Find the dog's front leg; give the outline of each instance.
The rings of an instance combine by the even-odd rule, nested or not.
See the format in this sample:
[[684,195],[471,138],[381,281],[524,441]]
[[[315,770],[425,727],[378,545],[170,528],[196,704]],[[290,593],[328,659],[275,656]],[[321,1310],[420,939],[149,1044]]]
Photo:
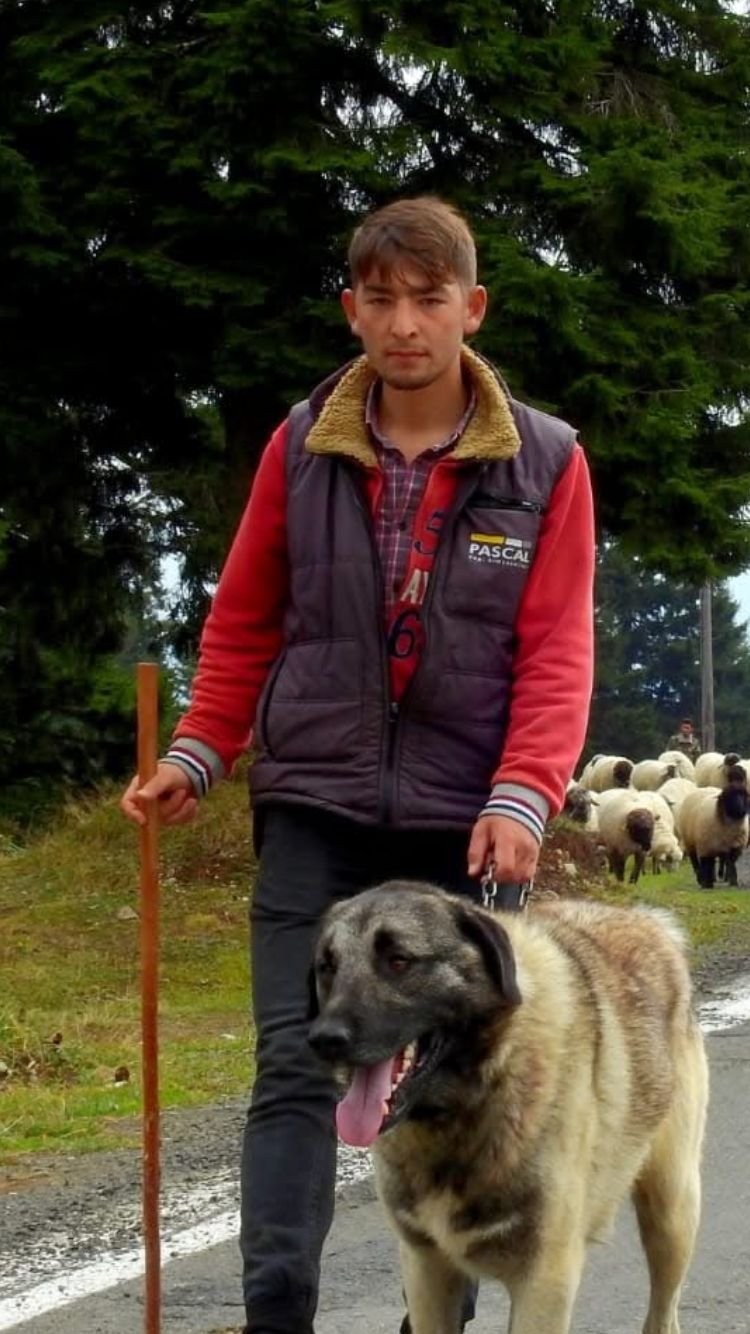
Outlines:
[[570,1239],[531,1263],[518,1277],[508,1284],[511,1300],[510,1334],[569,1334],[574,1304],[580,1282],[584,1259],[584,1248]]
[[414,1247],[401,1240],[400,1245],[401,1266],[411,1334],[460,1334],[463,1302],[467,1279],[435,1245]]

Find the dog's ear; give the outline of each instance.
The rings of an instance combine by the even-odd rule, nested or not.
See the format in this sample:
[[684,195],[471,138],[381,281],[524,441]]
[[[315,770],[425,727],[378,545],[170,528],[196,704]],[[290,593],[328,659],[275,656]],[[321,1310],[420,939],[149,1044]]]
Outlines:
[[461,904],[457,913],[458,925],[462,935],[478,948],[489,976],[508,1006],[520,1005],[522,999],[517,983],[514,953],[507,933],[499,921],[486,912],[480,912],[467,905]]
[[308,1004],[307,1017],[309,1022],[314,1021],[318,1016],[320,1012],[319,1007],[316,973],[314,966],[310,966],[307,977],[308,991]]

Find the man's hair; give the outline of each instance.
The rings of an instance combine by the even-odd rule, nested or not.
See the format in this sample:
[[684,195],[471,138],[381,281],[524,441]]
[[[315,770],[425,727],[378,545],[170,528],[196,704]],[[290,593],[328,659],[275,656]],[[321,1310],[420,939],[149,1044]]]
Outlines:
[[366,280],[375,270],[387,277],[407,264],[419,267],[433,285],[438,286],[446,281],[457,280],[467,288],[476,285],[477,268],[475,243],[467,222],[455,208],[437,197],[423,196],[396,201],[367,216],[354,233],[348,253],[352,284]]

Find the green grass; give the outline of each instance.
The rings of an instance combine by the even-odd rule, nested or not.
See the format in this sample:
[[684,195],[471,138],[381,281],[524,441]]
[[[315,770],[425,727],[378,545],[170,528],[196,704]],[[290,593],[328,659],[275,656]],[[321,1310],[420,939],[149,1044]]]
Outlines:
[[[7,841],[0,848],[0,1164],[34,1151],[80,1151],[138,1143],[141,1088],[139,921],[117,916],[124,909],[138,910],[138,834],[118,813],[119,792],[69,808],[54,829],[24,848]],[[194,825],[161,833],[160,1097],[163,1108],[201,1104],[247,1091],[253,1076],[252,1041],[248,1017],[247,901],[254,869],[246,795],[241,780],[218,788]]]
[[[138,907],[138,835],[117,810],[118,792],[107,792],[95,801],[71,806],[50,831],[23,847],[8,837],[0,840],[0,1165],[16,1164],[37,1152],[77,1152],[139,1144],[141,1096],[140,1003],[138,921],[117,914]],[[161,833],[160,1097],[163,1108],[206,1104],[248,1092],[253,1076],[253,1047],[248,1012],[247,906],[255,870],[245,787],[241,778],[216,789],[194,825]],[[600,879],[592,892],[612,902],[644,901],[673,908],[693,940],[696,964],[716,954],[750,954],[750,892],[696,889],[689,865],[672,874],[643,877],[636,889]],[[545,852],[555,879],[554,851]],[[124,1068],[130,1078],[115,1081]]]
[[750,891],[717,887],[712,890],[697,889],[694,873],[689,863],[685,860],[676,871],[668,874],[641,876],[637,886],[619,885],[612,879],[605,890],[597,892],[597,896],[612,902],[641,902],[670,909],[681,922],[692,944],[694,964],[703,965],[713,956],[732,954],[740,956],[750,954]]

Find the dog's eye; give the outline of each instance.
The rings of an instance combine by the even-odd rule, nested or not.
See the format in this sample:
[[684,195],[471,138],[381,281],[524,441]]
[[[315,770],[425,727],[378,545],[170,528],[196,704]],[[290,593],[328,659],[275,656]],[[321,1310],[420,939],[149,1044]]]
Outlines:
[[387,961],[390,971],[397,973],[404,973],[412,964],[414,959],[401,955],[391,955]]
[[330,976],[334,975],[337,969],[337,962],[331,951],[326,951],[318,963],[317,968],[317,972],[319,976]]

